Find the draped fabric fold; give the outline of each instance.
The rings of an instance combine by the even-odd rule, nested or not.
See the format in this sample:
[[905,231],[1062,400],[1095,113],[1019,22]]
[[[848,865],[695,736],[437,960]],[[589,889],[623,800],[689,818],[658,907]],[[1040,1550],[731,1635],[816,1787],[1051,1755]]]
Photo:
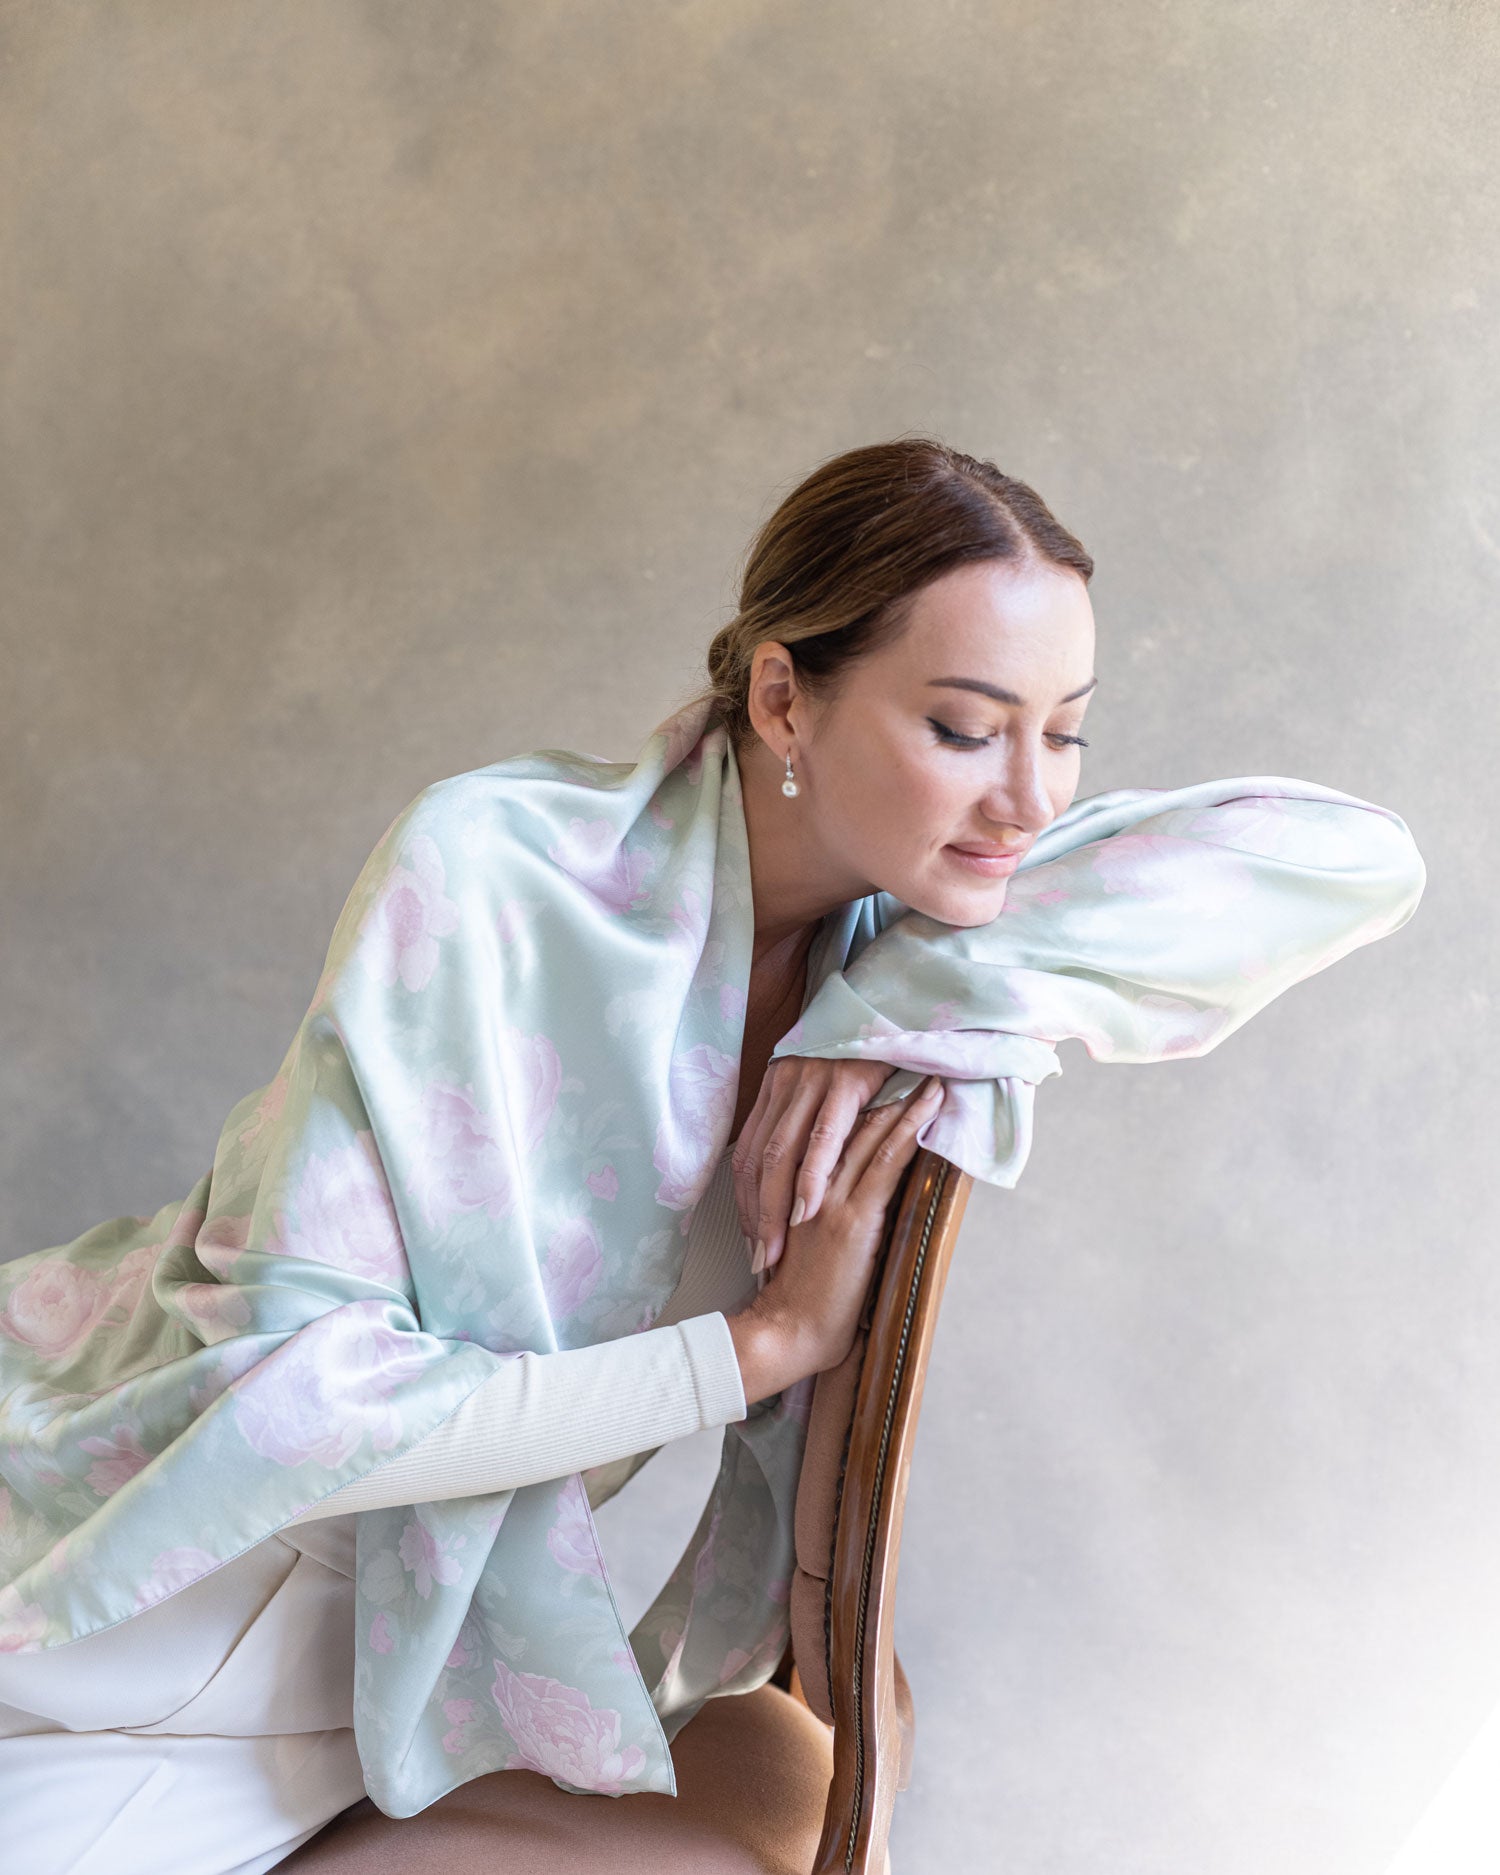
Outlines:
[[1002,912],[988,924],[958,929],[908,911],[891,919],[889,898],[878,935],[820,988],[773,1054],[876,1059],[902,1069],[881,1088],[876,1104],[905,1095],[928,1072],[947,1079],[943,1108],[922,1130],[921,1142],[984,1181],[1013,1187],[1030,1151],[1035,1085],[1061,1070],[1055,1044],[1076,1038],[1094,1060],[1138,1063],[1205,1054],[1285,989],[1407,922],[1424,891],[1425,869],[1405,822],[1388,810],[1335,790],[1283,777],[1244,777],[1165,790],[1121,789],[1077,801],[1043,832],[1012,877]]
[[[311,1003],[273,1079],[230,1111],[208,1170],[185,1198],[0,1266],[0,1702],[6,1653],[44,1652],[131,1618],[230,1561],[331,1491],[417,1444],[507,1359],[612,1339],[650,1327],[678,1283],[689,1225],[732,1126],[753,934],[748,851],[737,767],[723,727],[698,703],[667,719],[630,764],[544,750],[432,784],[395,818],[365,863],[340,914]],[[1097,1059],[1139,1061],[1204,1052],[1291,983],[1404,922],[1422,890],[1421,859],[1396,815],[1315,785],[1272,778],[1103,795],[1075,804],[1037,843],[994,924],[964,931],[925,920],[880,893],[829,915],[809,967],[815,994],[777,1053],[864,1054],[893,1065],[884,1100],[935,1068],[947,1087],[926,1142],[994,1183],[1013,1184],[1029,1148],[1032,1088],[1057,1068],[1055,1042],[1076,1035]],[[663,1592],[627,1638],[617,1615],[581,1474],[497,1494],[360,1513],[355,1729],[370,1794],[390,1815],[412,1815],[458,1784],[495,1768],[537,1768],[578,1792],[675,1791],[669,1739],[706,1700],[768,1679],[786,1642],[792,1516],[813,1382],[805,1379],[726,1428],[721,1470],[697,1531]]]

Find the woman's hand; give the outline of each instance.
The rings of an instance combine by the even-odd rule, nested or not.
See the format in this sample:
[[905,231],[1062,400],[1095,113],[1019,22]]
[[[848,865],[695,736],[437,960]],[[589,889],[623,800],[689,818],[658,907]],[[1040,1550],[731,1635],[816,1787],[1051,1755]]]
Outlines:
[[859,1120],[825,1183],[818,1215],[789,1228],[780,1267],[746,1308],[727,1318],[741,1368],[747,1407],[804,1377],[838,1365],[849,1353],[869,1288],[889,1206],[901,1176],[915,1153],[918,1132],[940,1105],[941,1080],[933,1076],[908,1098],[871,1111]]
[[749,1242],[765,1247],[754,1268],[773,1268],[782,1252],[788,1226],[817,1216],[836,1163],[864,1106],[895,1069],[883,1062],[787,1056],[771,1061],[733,1152],[732,1169],[740,1226]]

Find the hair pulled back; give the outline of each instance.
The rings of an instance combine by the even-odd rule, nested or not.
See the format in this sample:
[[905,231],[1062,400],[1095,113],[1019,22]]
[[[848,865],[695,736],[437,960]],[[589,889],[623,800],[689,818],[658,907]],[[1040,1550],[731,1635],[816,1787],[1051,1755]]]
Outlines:
[[756,646],[773,640],[787,646],[799,679],[814,691],[833,689],[848,665],[892,640],[905,624],[909,603],[920,589],[956,565],[983,560],[1057,565],[1091,578],[1095,562],[1029,485],[1005,475],[991,462],[969,456],[931,438],[912,438],[858,447],[823,462],[782,501],[750,544],[735,617],[717,632],[708,650],[709,697],[737,745],[751,730],[746,699]]

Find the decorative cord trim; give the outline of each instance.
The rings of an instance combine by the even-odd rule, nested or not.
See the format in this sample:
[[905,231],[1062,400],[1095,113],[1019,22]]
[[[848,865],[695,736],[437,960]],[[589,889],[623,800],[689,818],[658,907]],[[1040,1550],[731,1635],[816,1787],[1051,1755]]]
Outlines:
[[[865,1744],[860,1716],[863,1685],[863,1650],[877,1533],[879,1526],[895,1406],[905,1368],[915,1308],[938,1206],[947,1182],[949,1166],[943,1162],[927,1206],[908,1294],[877,1455],[871,1517],[867,1531],[856,1610],[856,1631],[853,1665],[853,1708],[856,1755],[854,1788],[850,1825],[843,1856],[846,1872],[853,1866],[865,1780]],[[826,1672],[832,1704],[833,1688],[831,1621],[833,1570],[831,1564],[825,1588],[824,1627]],[[841,1455],[835,1493],[834,1526],[836,1544],[854,1415],[851,1411]]]

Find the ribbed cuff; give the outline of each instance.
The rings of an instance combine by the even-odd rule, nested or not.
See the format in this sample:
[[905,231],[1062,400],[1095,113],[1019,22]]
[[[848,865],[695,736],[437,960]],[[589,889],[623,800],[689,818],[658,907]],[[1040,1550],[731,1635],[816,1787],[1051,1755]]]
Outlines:
[[726,1315],[721,1310],[688,1318],[676,1325],[684,1340],[696,1389],[702,1429],[745,1419],[748,1411],[740,1365]]

